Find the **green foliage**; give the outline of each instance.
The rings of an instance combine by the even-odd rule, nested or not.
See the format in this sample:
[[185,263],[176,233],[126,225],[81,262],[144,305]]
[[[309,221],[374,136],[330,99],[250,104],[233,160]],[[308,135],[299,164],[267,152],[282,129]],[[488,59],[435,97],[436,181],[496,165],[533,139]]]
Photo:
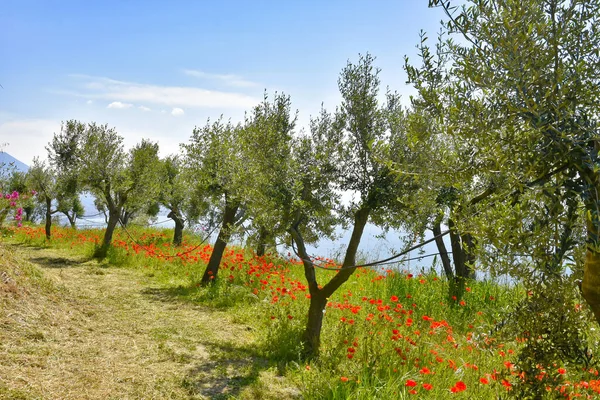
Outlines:
[[[532,335],[525,343],[518,359],[529,377],[518,388],[522,396],[546,396],[546,385],[557,386],[560,377],[550,374],[540,382],[534,382],[537,369],[576,360],[586,339],[582,335],[588,322],[583,313],[573,313],[573,307],[580,302],[573,280],[581,275],[584,263],[586,219],[597,225],[597,121],[600,87],[596,72],[600,61],[598,57],[600,1],[529,0],[518,2],[484,1],[475,0],[458,7],[449,2],[433,0],[429,4],[442,7],[448,18],[441,31],[438,43],[432,50],[424,33],[419,47],[422,64],[419,68],[407,65],[407,73],[420,94],[413,99],[413,105],[431,113],[433,131],[449,140],[449,151],[455,154],[446,166],[453,166],[457,198],[453,194],[452,219],[460,231],[474,233],[480,243],[477,247],[478,266],[495,274],[507,273],[519,280],[532,295],[520,303],[512,315],[516,328],[509,332],[528,332]],[[481,190],[488,192],[479,198],[476,206],[464,202]],[[588,233],[589,243],[598,240]]]

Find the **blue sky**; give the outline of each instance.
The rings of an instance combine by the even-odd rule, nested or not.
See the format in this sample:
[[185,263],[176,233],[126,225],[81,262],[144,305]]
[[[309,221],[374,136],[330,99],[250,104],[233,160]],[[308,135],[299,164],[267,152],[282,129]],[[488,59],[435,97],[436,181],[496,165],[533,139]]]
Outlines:
[[4,89],[0,89],[0,143],[8,143],[4,150],[27,164],[36,156],[46,157],[45,146],[59,129],[61,121],[72,119],[110,124],[123,136],[128,147],[146,138],[159,142],[162,154],[177,152],[179,143],[187,142],[194,127],[222,114],[235,121],[261,99],[264,91],[282,91],[291,95],[293,106],[299,110],[301,126],[317,112],[322,101],[332,111],[338,103],[337,77],[348,60],[357,61],[359,53],[369,52],[377,57],[382,83],[402,93],[410,93],[402,67],[404,54],[416,61],[416,48],[421,28],[434,37],[443,15],[439,9],[427,9],[427,0],[227,1],[36,1],[20,0],[3,3],[0,18],[0,83]]

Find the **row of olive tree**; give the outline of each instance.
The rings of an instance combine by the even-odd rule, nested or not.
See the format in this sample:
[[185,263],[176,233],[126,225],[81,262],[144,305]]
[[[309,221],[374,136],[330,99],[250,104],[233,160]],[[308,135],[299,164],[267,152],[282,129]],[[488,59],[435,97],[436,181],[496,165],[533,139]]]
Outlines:
[[[600,315],[600,254],[598,242],[598,142],[597,137],[598,77],[599,1],[534,0],[507,2],[474,0],[462,8],[452,8],[448,2],[429,2],[445,9],[449,20],[433,49],[424,34],[419,46],[421,66],[405,65],[410,81],[418,91],[405,108],[396,92],[381,93],[378,68],[368,53],[344,68],[338,82],[342,101],[332,114],[324,109],[311,120],[308,132],[298,131],[289,95],[266,96],[238,125],[219,118],[195,129],[189,142],[182,145],[182,154],[159,160],[157,145],[144,141],[126,154],[120,137],[109,127],[69,121],[49,146],[51,164],[60,176],[77,176],[75,187],[92,192],[108,208],[108,227],[98,255],[106,255],[114,229],[125,210],[142,210],[152,201],[161,203],[175,222],[174,242],[180,243],[185,222],[190,219],[208,221],[220,228],[202,283],[207,284],[217,279],[221,257],[232,235],[242,229],[249,230],[258,255],[281,239],[293,244],[302,260],[311,297],[303,344],[307,355],[318,355],[323,314],[327,299],[356,272],[356,255],[367,222],[386,228],[401,228],[419,238],[427,228],[433,231],[453,297],[462,295],[466,280],[474,276],[475,264],[494,273],[508,273],[520,279],[536,293],[515,310],[528,317],[533,312],[552,318],[561,315],[557,337],[579,338],[583,320],[574,320],[567,309],[575,299],[567,286],[572,278],[583,275],[583,295],[596,315]],[[331,235],[340,223],[352,230],[340,271],[327,282],[320,284],[306,244]],[[530,355],[536,352],[556,358],[574,347],[557,339],[552,348],[539,349],[529,344]],[[533,327],[531,318],[515,318],[517,328],[545,335],[543,322]],[[449,228],[452,260],[442,238],[444,225]],[[523,367],[534,369],[536,357],[523,357]],[[560,314],[541,312],[540,305],[552,305]],[[462,36],[460,44],[452,40],[453,34]],[[342,193],[352,199],[342,203]],[[559,300],[542,302],[548,296]]]

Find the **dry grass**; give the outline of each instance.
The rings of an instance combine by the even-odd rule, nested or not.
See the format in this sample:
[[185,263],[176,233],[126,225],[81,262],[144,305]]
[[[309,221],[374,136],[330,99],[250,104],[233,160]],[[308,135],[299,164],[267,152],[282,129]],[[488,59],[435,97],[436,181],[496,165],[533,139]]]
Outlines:
[[254,338],[250,328],[232,322],[225,313],[178,301],[168,291],[137,271],[115,268],[105,268],[97,262],[69,256],[54,250],[22,247],[0,243],[0,399],[195,399],[216,398],[274,399],[298,397],[298,392],[279,377],[256,355]]

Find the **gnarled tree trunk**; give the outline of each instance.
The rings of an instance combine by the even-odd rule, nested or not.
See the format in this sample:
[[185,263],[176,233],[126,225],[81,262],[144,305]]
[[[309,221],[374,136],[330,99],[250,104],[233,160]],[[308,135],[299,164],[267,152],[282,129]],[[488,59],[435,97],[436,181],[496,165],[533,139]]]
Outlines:
[[475,260],[474,253],[474,240],[471,234],[465,234],[461,235],[458,231],[452,219],[448,219],[448,223],[450,231],[450,240],[452,249],[452,253],[455,270],[454,278],[449,283],[449,296],[454,300],[460,300],[464,294],[467,280],[474,279],[475,275],[473,264]]
[[206,285],[216,280],[223,253],[230,238],[236,219],[236,214],[239,207],[238,203],[233,204],[228,201],[226,201],[221,228],[214,246],[213,251],[201,280],[201,285]]
[[120,216],[121,212],[120,209],[110,209],[109,212],[107,225],[101,246],[97,249],[95,253],[95,257],[100,258],[105,258],[110,247],[112,242],[112,238],[116,227],[119,221]]
[[368,208],[362,208],[355,213],[354,224],[350,241],[347,248],[342,269],[320,290],[316,279],[315,268],[306,251],[302,237],[296,227],[290,230],[292,237],[298,248],[298,252],[303,262],[305,274],[309,287],[309,292],[311,296],[307,324],[302,339],[304,350],[304,356],[309,357],[315,357],[319,355],[321,329],[327,300],[356,270],[356,256],[359,244],[371,210]]
[[444,271],[448,281],[452,281],[454,278],[454,274],[449,256],[442,236],[441,235],[441,219],[439,218],[434,222],[433,231],[435,241],[440,257]]
[[172,219],[175,223],[174,231],[173,244],[176,246],[180,246],[182,243],[183,235],[184,221],[178,213],[177,210],[171,210],[167,216],[167,217]]

